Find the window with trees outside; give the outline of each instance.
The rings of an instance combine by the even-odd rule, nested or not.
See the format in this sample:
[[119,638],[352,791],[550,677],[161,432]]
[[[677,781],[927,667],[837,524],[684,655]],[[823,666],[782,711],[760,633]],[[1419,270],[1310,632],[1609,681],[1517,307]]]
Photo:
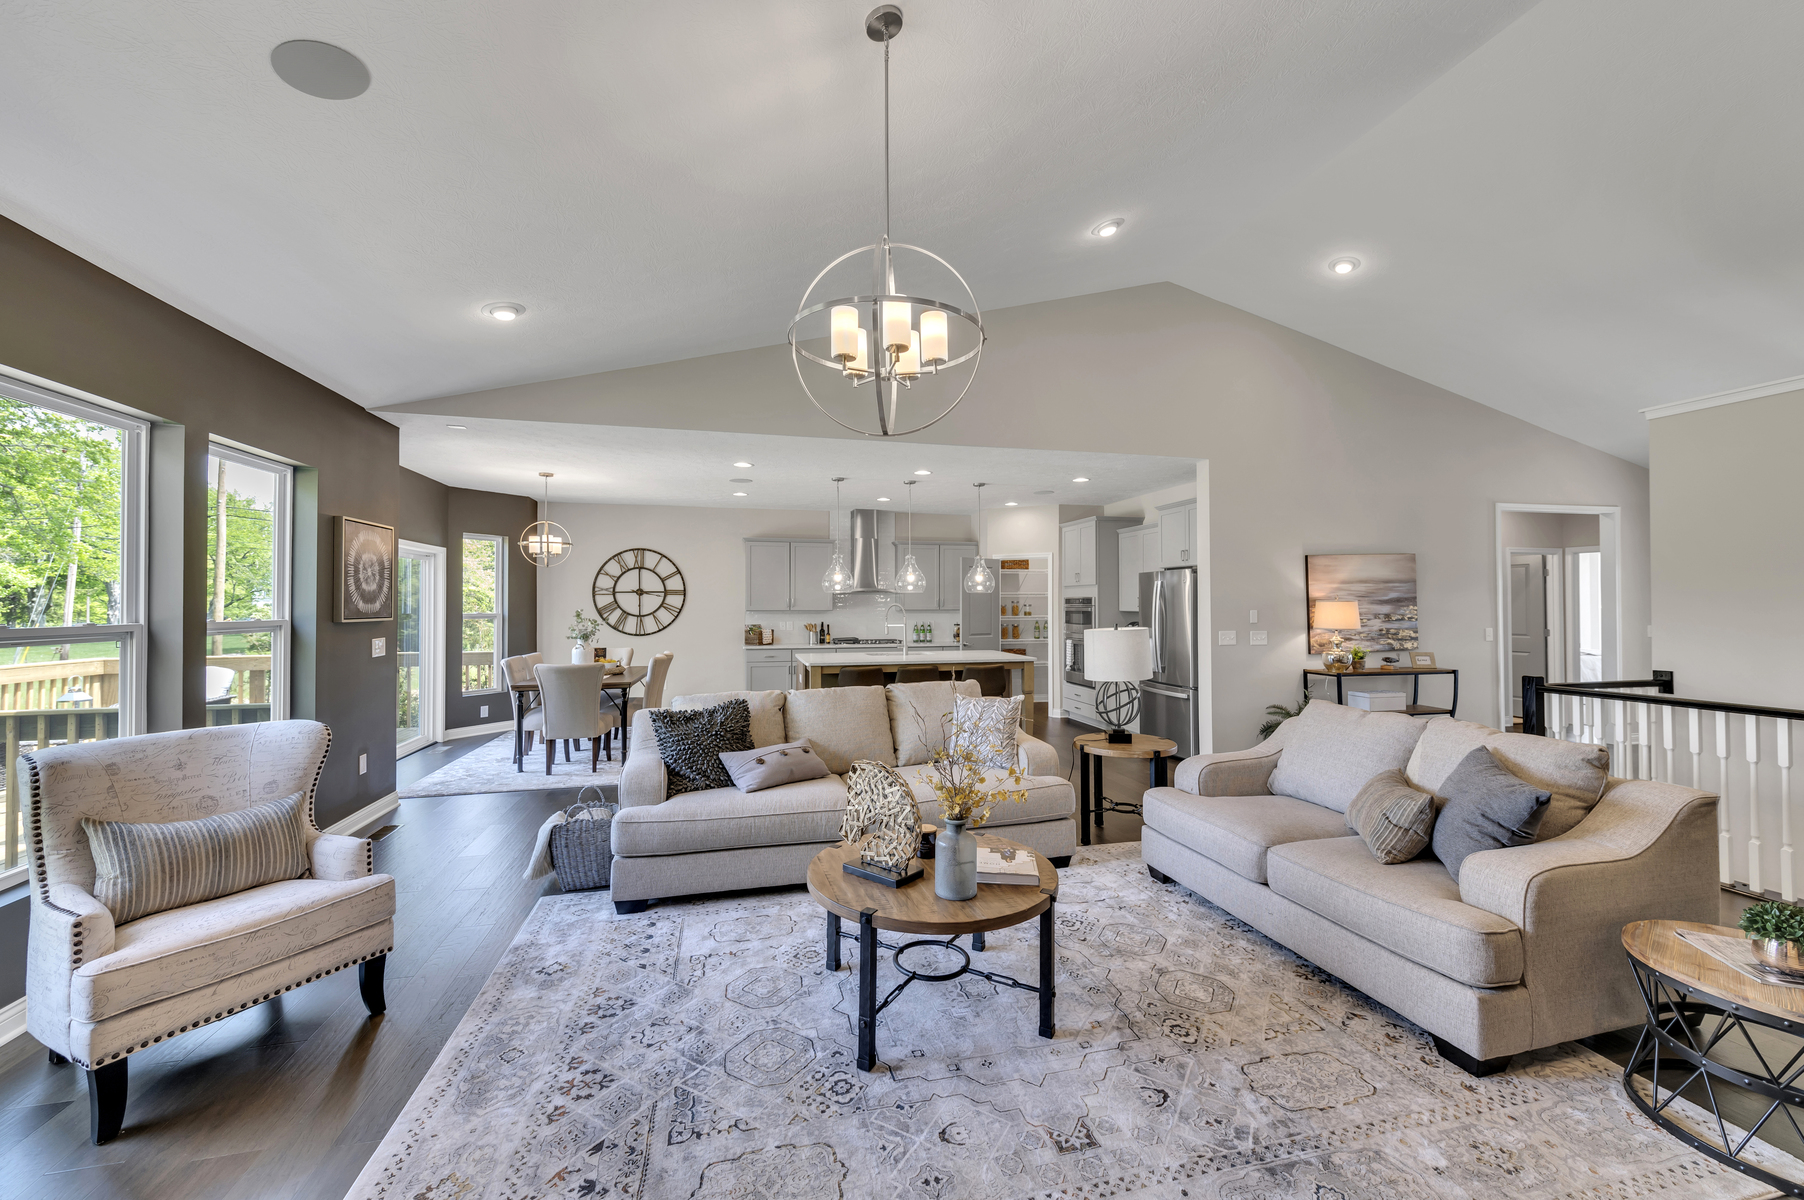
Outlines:
[[290,595],[293,469],[287,464],[231,446],[212,444],[207,464],[207,581],[203,595],[208,631],[205,676],[205,700],[208,726],[284,719],[288,715],[291,612]]
[[0,803],[0,886],[24,874],[22,796],[16,763],[19,753],[62,744],[118,737],[143,730],[143,627],[146,424],[98,405],[0,373],[0,726],[4,757]]
[[498,690],[500,686],[499,662],[504,653],[506,544],[503,537],[464,533],[462,540],[462,650],[460,670],[461,690],[465,694]]

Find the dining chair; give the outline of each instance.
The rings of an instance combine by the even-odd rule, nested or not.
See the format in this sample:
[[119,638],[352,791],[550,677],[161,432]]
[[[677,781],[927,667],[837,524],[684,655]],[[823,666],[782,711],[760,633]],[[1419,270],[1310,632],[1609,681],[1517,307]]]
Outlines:
[[941,681],[951,678],[950,673],[944,673],[932,666],[910,667],[898,667],[894,682],[898,684]]
[[885,680],[882,667],[847,667],[840,670],[837,677],[837,686],[845,687],[856,686],[884,686]]
[[538,692],[527,693],[523,696],[512,691],[514,685],[536,682],[529,655],[520,655],[502,659],[502,668],[510,690],[509,703],[515,705],[524,702],[528,707],[522,719],[521,736],[515,747],[514,760],[518,771],[523,771],[524,757],[531,752],[535,735],[542,731],[543,715]]
[[643,683],[643,695],[629,699],[626,708],[626,720],[620,728],[623,756],[625,756],[625,741],[634,714],[642,709],[654,709],[663,707],[665,684],[673,653],[667,651],[654,654],[650,662],[647,675]]
[[565,741],[568,762],[570,741],[591,740],[591,772],[598,768],[602,736],[608,727],[604,714],[600,711],[603,667],[599,664],[554,665],[541,663],[534,670],[540,689],[546,759],[545,774],[552,774],[558,741]]
[[1009,681],[1007,668],[999,666],[966,667],[961,674],[964,680],[978,682],[981,694],[985,696],[1007,696]]

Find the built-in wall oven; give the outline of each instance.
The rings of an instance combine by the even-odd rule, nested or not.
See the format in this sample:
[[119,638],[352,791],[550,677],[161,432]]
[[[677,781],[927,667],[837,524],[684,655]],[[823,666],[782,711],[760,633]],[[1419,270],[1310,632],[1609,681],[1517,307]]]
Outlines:
[[1069,596],[1064,599],[1064,678],[1066,682],[1084,686],[1091,686],[1084,673],[1084,632],[1094,626],[1095,598]]

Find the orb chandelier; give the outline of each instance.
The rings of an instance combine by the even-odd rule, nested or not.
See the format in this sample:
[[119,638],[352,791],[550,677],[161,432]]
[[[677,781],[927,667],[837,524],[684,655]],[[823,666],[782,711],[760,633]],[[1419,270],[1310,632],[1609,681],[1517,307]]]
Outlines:
[[567,560],[573,550],[573,545],[567,532],[562,526],[550,520],[549,481],[555,474],[551,472],[538,472],[545,481],[544,520],[537,521],[527,527],[518,540],[519,550],[528,561],[539,567],[551,567]]
[[[902,565],[896,576],[894,591],[909,594],[925,593],[927,586],[927,580],[913,553],[912,538],[913,494],[910,489],[909,494],[909,522],[907,552]],[[919,480],[905,480],[904,487],[912,489]]]
[[996,575],[989,569],[982,555],[983,532],[981,502],[981,491],[986,485],[983,481],[973,485],[977,490],[977,503],[976,534],[980,549],[973,565],[963,579],[963,590],[968,593],[994,593],[997,589]]
[[[922,247],[892,242],[890,235],[890,128],[889,73],[890,45],[902,29],[902,12],[896,5],[883,5],[868,13],[864,26],[869,39],[883,43],[885,225],[881,240],[841,255],[820,272],[806,290],[787,334],[798,379],[813,405],[842,428],[867,436],[892,438],[924,430],[949,414],[963,400],[977,374],[984,340],[981,312],[967,283],[950,263]],[[894,259],[897,251],[918,255],[944,268],[963,292],[957,303],[909,293],[897,283]],[[869,253],[872,258],[872,292],[816,300],[824,279],[843,263]],[[831,382],[827,370],[840,377],[839,387],[851,390],[870,387],[871,418],[844,420],[822,402],[815,388],[826,389]],[[902,409],[903,397],[921,386],[924,400],[909,410]],[[937,389],[922,384],[943,374],[949,382]],[[959,390],[944,408],[937,407],[954,386]],[[959,387],[959,367],[969,363],[969,371]]]

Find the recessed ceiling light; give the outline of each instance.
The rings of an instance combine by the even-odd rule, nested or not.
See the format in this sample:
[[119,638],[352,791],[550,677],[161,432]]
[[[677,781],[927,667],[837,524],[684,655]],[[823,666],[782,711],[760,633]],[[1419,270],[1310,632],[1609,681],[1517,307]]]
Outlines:
[[735,468],[745,469],[752,468],[754,464],[744,461],[739,461],[732,464]]
[[932,474],[931,470],[921,469],[914,472],[915,476],[927,476]]
[[1086,483],[1090,481],[1088,477],[1083,477],[1074,477],[1072,482],[1077,483]]
[[497,321],[506,322],[514,321],[524,314],[525,310],[524,306],[514,303],[491,303],[483,307],[482,312]]
[[460,424],[447,424],[445,428],[453,430],[467,430],[468,426]]
[[876,498],[878,502],[890,502],[890,498],[886,496],[881,496]]
[[280,44],[271,51],[271,66],[282,80],[297,90],[314,97],[332,100],[350,99],[362,94],[370,86],[371,78],[368,68],[353,54],[335,45],[314,40],[291,40]]
[[1329,265],[1329,270],[1338,275],[1347,275],[1358,269],[1361,264],[1357,258],[1348,256],[1334,259]]
[[1126,222],[1121,218],[1115,218],[1103,222],[1095,227],[1091,231],[1094,236],[1106,238],[1114,236],[1123,226]]
[[1004,504],[1005,507],[1011,507],[1018,506],[1018,502],[1010,501]]
[[739,497],[744,497],[748,494],[740,490],[739,492],[734,492],[732,496]]

